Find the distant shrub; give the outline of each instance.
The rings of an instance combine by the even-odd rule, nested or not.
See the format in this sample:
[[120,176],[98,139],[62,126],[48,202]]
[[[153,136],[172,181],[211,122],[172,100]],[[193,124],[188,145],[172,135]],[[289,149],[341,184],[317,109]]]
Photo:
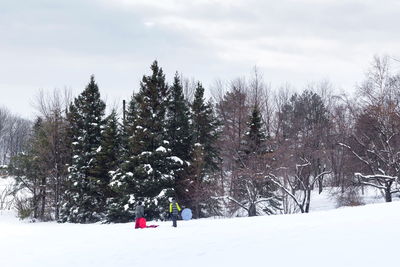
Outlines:
[[30,203],[28,199],[16,198],[15,201],[15,207],[17,211],[18,217],[22,220],[31,217],[33,211],[30,205]]
[[350,187],[345,190],[345,192],[338,192],[334,193],[334,197],[336,202],[336,207],[351,206],[358,206],[363,205],[365,204],[362,199],[362,198],[359,193],[359,191],[357,187]]

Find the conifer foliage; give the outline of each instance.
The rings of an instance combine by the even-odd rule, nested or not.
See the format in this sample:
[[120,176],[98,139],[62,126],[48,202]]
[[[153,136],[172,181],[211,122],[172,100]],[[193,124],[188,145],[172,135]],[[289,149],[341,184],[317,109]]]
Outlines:
[[261,213],[272,214],[276,213],[280,208],[280,200],[276,193],[277,187],[266,175],[268,172],[273,160],[272,155],[273,151],[268,142],[264,125],[262,121],[261,113],[257,104],[253,108],[248,121],[248,130],[245,135],[244,142],[239,152],[238,163],[239,167],[233,180],[234,186],[232,197],[233,201],[247,211],[249,216],[255,216]]
[[220,162],[219,152],[216,146],[216,142],[219,137],[219,131],[220,123],[214,114],[214,110],[213,106],[211,102],[206,102],[204,95],[204,88],[200,82],[198,82],[195,92],[195,96],[193,102],[191,106],[193,135],[193,141],[195,144],[203,146],[205,153],[204,157],[205,163],[205,171],[209,173],[218,170]]
[[184,97],[182,85],[179,77],[177,72],[174,78],[173,85],[169,88],[168,93],[167,112],[166,123],[166,127],[171,149],[172,154],[178,157],[183,160],[190,161],[190,155],[192,136],[190,129],[189,121],[190,113],[189,106],[187,102]]
[[246,134],[245,137],[247,148],[246,154],[247,153],[257,153],[255,154],[265,153],[266,148],[265,146],[266,138],[265,129],[263,129],[262,119],[260,111],[257,105],[255,105],[252,111],[252,113],[249,120],[248,126],[249,130]]
[[137,201],[143,201],[147,212],[147,218],[158,218],[166,214],[166,210],[168,206],[166,193],[173,190],[173,186],[175,178],[175,171],[179,170],[183,163],[181,159],[172,154],[166,131],[166,125],[165,121],[167,108],[167,99],[168,89],[162,69],[160,69],[156,60],[151,67],[151,75],[143,77],[138,94],[135,97],[136,108],[135,112],[135,116],[132,116],[133,122],[127,122],[133,129],[130,143],[128,156],[121,165],[120,170],[114,175],[111,185],[122,197],[114,207],[114,213],[121,213],[120,218],[124,219],[132,218],[134,206]]
[[186,203],[188,198],[186,194],[185,183],[187,181],[188,169],[190,161],[191,161],[193,146],[192,139],[192,135],[189,122],[190,115],[189,104],[184,97],[182,85],[178,73],[176,73],[174,79],[173,85],[168,89],[167,115],[166,120],[167,140],[169,141],[172,155],[173,155],[184,164],[180,168],[175,170],[175,178],[173,186],[177,199],[179,199],[181,203]]
[[39,151],[41,146],[43,146],[44,140],[43,121],[40,117],[35,120],[29,142],[29,147],[27,147],[26,152],[12,158],[9,169],[10,173],[15,176],[16,182],[16,192],[21,185],[30,191],[31,197],[25,201],[27,203],[18,203],[17,207],[20,218],[25,218],[29,216],[29,213],[35,219],[45,220],[45,201],[43,201],[45,197],[46,181],[46,177],[42,166],[43,162]]
[[69,188],[66,192],[65,201],[62,210],[61,221],[85,223],[94,222],[103,219],[105,210],[105,192],[104,185],[108,179],[98,172],[101,162],[100,158],[102,129],[104,124],[105,104],[100,98],[100,92],[93,75],[89,83],[83,92],[76,98],[71,106],[69,118],[70,120],[72,147],[72,164],[69,169]]
[[38,99],[39,116],[34,123],[11,115],[0,107],[0,148],[1,156],[0,175],[13,175],[16,181],[15,192],[26,189],[30,194],[23,199],[16,199],[16,206],[20,217],[30,217],[35,220],[57,220],[61,222],[89,223],[94,222],[127,222],[135,219],[135,209],[138,201],[144,202],[146,219],[164,219],[169,206],[167,200],[171,196],[176,197],[181,205],[192,209],[195,218],[217,215],[227,216],[272,214],[310,211],[312,191],[318,186],[320,194],[326,184],[342,187],[337,204],[359,204],[357,197],[359,184],[371,186],[382,192],[389,203],[399,191],[399,108],[400,75],[391,72],[386,58],[376,58],[364,82],[359,89],[359,100],[334,96],[329,84],[311,85],[300,94],[290,92],[288,87],[274,93],[263,81],[257,70],[250,83],[240,78],[228,84],[217,82],[213,93],[217,110],[215,115],[213,102],[206,100],[202,85],[175,75],[171,87],[167,83],[164,73],[155,60],[151,67],[151,73],[143,76],[139,90],[133,93],[122,118],[118,118],[116,109],[105,117],[105,103],[101,100],[99,89],[93,76],[83,92],[71,102],[69,94],[62,95],[56,91],[49,98],[41,94]]
[[134,147],[132,145],[135,129],[135,125],[134,125],[136,117],[136,102],[135,95],[132,95],[130,101],[128,102],[128,106],[127,110],[123,110],[124,115],[122,124],[121,135],[121,140],[122,158],[126,158],[133,154],[131,153],[134,151],[130,150]]
[[99,184],[101,187],[103,195],[107,199],[113,195],[109,186],[111,179],[111,174],[118,168],[120,161],[121,146],[121,142],[120,123],[119,125],[117,114],[115,110],[112,110],[111,114],[105,119],[105,124],[102,131],[101,140],[101,145],[97,150],[96,161],[96,165],[94,169],[95,174],[99,179]]
[[134,138],[136,114],[136,100],[134,94],[128,104],[128,108],[124,117],[122,126],[120,140],[121,138],[121,149],[119,157],[119,164],[114,170],[110,170],[111,180],[109,184],[112,195],[107,201],[107,211],[106,220],[109,222],[126,222],[131,221],[134,216],[134,211],[133,207],[134,201],[134,181],[133,174],[129,169],[130,162],[131,162],[134,155]]
[[197,218],[204,216],[211,210],[214,212],[219,209],[219,203],[211,197],[216,194],[216,180],[215,173],[219,169],[220,161],[219,153],[216,144],[219,137],[219,128],[220,124],[214,113],[213,105],[209,102],[207,103],[204,97],[204,89],[199,81],[196,88],[194,99],[191,105],[192,139],[192,161],[189,170],[189,177],[187,183],[188,185],[186,189],[187,194],[190,200],[189,205],[193,207],[194,211],[194,216]]

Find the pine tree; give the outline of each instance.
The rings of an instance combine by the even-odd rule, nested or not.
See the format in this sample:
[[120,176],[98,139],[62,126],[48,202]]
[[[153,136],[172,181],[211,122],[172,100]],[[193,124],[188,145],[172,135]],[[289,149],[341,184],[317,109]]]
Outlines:
[[255,153],[260,154],[265,153],[266,145],[266,138],[265,129],[263,129],[263,126],[261,114],[259,109],[257,105],[255,105],[252,111],[252,113],[249,120],[248,126],[249,130],[246,134],[245,137],[245,141],[247,144],[247,153]]
[[25,146],[24,152],[14,157],[11,165],[15,167],[11,170],[16,172],[19,190],[21,188],[30,190],[32,194],[32,198],[28,198],[33,218],[43,220],[59,219],[59,210],[60,200],[64,192],[64,187],[66,175],[66,161],[68,153],[65,138],[65,132],[66,128],[65,119],[62,115],[60,104],[55,97],[53,102],[47,106],[41,101],[41,109],[42,116],[38,117],[35,122],[31,131],[29,140]]
[[74,104],[70,106],[69,115],[71,131],[70,131],[72,143],[72,164],[69,168],[69,189],[67,190],[60,220],[64,221],[83,223],[93,222],[101,220],[104,216],[105,207],[104,190],[103,186],[106,182],[106,178],[98,176],[98,155],[100,151],[101,141],[101,131],[104,123],[103,118],[105,110],[105,104],[100,98],[100,93],[93,76],[91,76],[90,82],[82,93],[74,100]]
[[167,117],[166,121],[166,125],[168,136],[170,143],[172,154],[184,160],[190,160],[191,140],[191,136],[189,123],[189,119],[190,113],[188,104],[185,99],[183,93],[183,89],[178,74],[176,72],[173,85],[169,88],[168,95]]
[[111,172],[111,180],[109,185],[112,192],[112,197],[107,202],[107,216],[106,220],[109,222],[126,222],[130,221],[134,218],[133,199],[133,178],[130,171],[128,169],[128,165],[134,155],[134,138],[136,114],[136,96],[133,94],[128,104],[128,108],[125,112],[125,117],[123,121],[121,132],[121,153],[119,163],[116,169]]
[[[172,155],[187,163],[191,161],[192,147],[192,139],[189,122],[190,112],[188,104],[184,97],[182,85],[177,72],[176,72],[173,85],[169,88],[168,95],[167,116],[166,120],[167,138],[170,143],[171,151]],[[180,201],[180,203],[184,203],[187,198],[186,194],[185,185],[184,185],[188,170],[188,165],[185,164],[181,170],[176,170],[175,175],[176,178],[174,186],[176,196]]]
[[120,202],[118,207],[114,207],[115,213],[119,207],[120,218],[126,220],[132,219],[134,204],[139,200],[144,202],[147,213],[146,217],[150,219],[162,217],[162,213],[168,208],[166,192],[172,189],[176,169],[181,165],[180,159],[171,155],[170,143],[167,139],[165,124],[167,93],[168,89],[162,69],[158,65],[157,60],[151,65],[152,74],[149,76],[144,76],[140,85],[140,91],[135,97],[136,108],[133,126],[134,131],[130,149],[131,156],[122,163],[119,170],[114,176],[111,184],[116,191],[119,191],[123,198]]
[[41,162],[42,158],[38,149],[43,142],[43,137],[44,133],[43,128],[43,118],[38,117],[34,123],[31,135],[25,152],[17,155],[11,158],[9,169],[9,173],[14,176],[16,180],[16,184],[14,189],[16,192],[22,189],[26,189],[31,193],[31,197],[27,199],[27,206],[25,207],[19,203],[18,212],[18,216],[21,218],[33,217],[35,219],[44,219],[44,210],[41,210],[43,197],[43,189],[45,189],[46,175]]
[[214,114],[214,110],[213,106],[211,102],[206,103],[204,97],[204,89],[199,81],[195,92],[195,96],[193,102],[191,106],[192,120],[193,138],[193,142],[199,144],[204,147],[205,154],[204,158],[205,162],[205,171],[211,173],[216,172],[219,168],[220,160],[219,151],[216,145],[216,141],[218,140],[220,132],[219,131],[220,123]]
[[102,188],[101,192],[105,194],[102,196],[106,199],[112,196],[112,192],[110,190],[109,184],[111,180],[110,172],[114,172],[118,167],[121,159],[120,155],[121,151],[121,138],[118,119],[117,115],[115,110],[112,110],[111,114],[106,118],[104,128],[102,132],[101,146],[97,149],[96,164],[94,171],[95,176],[99,178],[100,184]]
[[121,139],[122,157],[123,159],[129,158],[132,154],[131,147],[132,149],[132,142],[134,134],[135,128],[134,130],[135,125],[134,124],[136,117],[136,103],[135,94],[133,94],[129,102],[128,103],[128,107],[126,111],[124,111],[125,113],[125,117],[122,123],[121,135]]
[[120,221],[120,215],[118,211],[119,202],[122,197],[119,192],[114,190],[110,185],[112,178],[117,171],[120,164],[125,158],[125,152],[122,145],[123,137],[115,109],[111,113],[106,119],[104,130],[102,132],[102,140],[100,150],[97,157],[98,167],[98,176],[101,177],[101,181],[102,191],[104,194],[103,198],[106,199],[106,221],[111,222],[116,221]]
[[268,146],[267,139],[260,111],[257,105],[255,105],[248,122],[248,130],[245,135],[244,143],[240,152],[239,150],[239,168],[233,180],[234,188],[232,195],[234,202],[247,211],[249,216],[257,216],[261,211],[267,214],[272,214],[280,209],[280,199],[276,194],[276,186],[268,177],[268,168],[271,164],[272,156],[272,151]]
[[220,124],[214,114],[213,106],[210,102],[206,103],[204,97],[204,89],[200,83],[198,83],[195,92],[195,97],[191,105],[192,137],[193,135],[192,144],[192,161],[189,174],[188,187],[186,188],[187,194],[191,196],[192,203],[190,204],[194,209],[194,213],[195,217],[207,216],[207,213],[215,212],[219,207],[218,201],[213,200],[212,196],[216,194],[216,180],[215,173],[219,170],[220,160],[218,148],[215,146],[219,136],[219,128]]

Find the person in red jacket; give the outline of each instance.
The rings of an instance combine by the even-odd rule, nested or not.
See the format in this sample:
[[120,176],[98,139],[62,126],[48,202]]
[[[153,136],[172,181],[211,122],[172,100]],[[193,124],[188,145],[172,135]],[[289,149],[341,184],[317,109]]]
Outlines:
[[181,210],[180,206],[179,205],[176,201],[174,197],[173,199],[172,197],[169,209],[169,211],[171,215],[173,223],[173,227],[177,227],[177,220],[179,213]]
[[136,229],[141,228],[145,228],[146,226],[143,227],[144,215],[144,207],[142,203],[143,202],[138,202],[138,204],[136,208],[135,216],[136,218],[135,223],[135,227]]

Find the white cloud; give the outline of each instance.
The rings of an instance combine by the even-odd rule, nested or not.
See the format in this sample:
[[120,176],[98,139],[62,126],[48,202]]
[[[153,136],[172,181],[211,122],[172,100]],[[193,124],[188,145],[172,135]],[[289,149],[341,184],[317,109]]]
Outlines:
[[146,27],[152,27],[156,24],[154,22],[150,21],[145,21],[144,24]]
[[73,0],[55,3],[51,0],[24,1],[20,0],[6,0],[7,4],[0,11],[0,34],[2,38],[0,53],[2,64],[0,68],[0,84],[26,89],[25,95],[31,97],[33,88],[73,86],[77,91],[91,73],[96,74],[104,86],[105,94],[116,94],[117,88],[123,88],[121,98],[131,94],[132,90],[153,59],[157,58],[166,71],[173,74],[177,70],[200,79],[207,85],[216,77],[226,79],[245,74],[255,64],[261,67],[270,81],[276,85],[287,80],[299,87],[312,79],[330,78],[332,82],[341,86],[350,87],[361,78],[374,53],[385,53],[399,56],[400,38],[398,31],[400,5],[398,1],[349,0],[345,1],[333,0],[187,0]]

